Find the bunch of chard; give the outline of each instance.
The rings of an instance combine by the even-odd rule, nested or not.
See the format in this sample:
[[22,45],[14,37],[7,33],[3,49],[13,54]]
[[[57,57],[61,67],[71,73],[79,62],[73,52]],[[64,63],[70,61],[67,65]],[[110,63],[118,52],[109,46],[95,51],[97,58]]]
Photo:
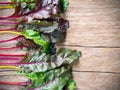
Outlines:
[[[69,28],[69,22],[63,18],[60,17],[61,14],[65,12],[68,6],[68,0],[11,0],[11,2],[0,2],[0,9],[10,9],[15,8],[15,11],[13,15],[6,17],[0,17],[0,20],[10,20],[8,21],[3,21],[5,22],[0,21],[0,25],[4,24],[7,25],[13,25],[14,27],[7,29],[0,29],[0,34],[7,34],[5,33],[19,35],[17,36],[9,39],[3,40],[0,41],[0,45],[2,43],[8,43],[13,41],[17,41],[17,44],[13,47],[4,47],[6,48],[1,47],[0,50],[10,50],[8,51],[21,49],[23,50],[27,50],[27,53],[21,54],[0,54],[0,70],[4,72],[6,70],[4,69],[15,70],[18,72],[14,73],[13,73],[13,75],[19,75],[24,76],[29,79],[29,80],[22,82],[14,82],[0,81],[0,84],[5,85],[14,85],[23,86],[25,90],[61,90],[65,89],[70,90],[76,90],[76,85],[72,77],[70,64],[79,59],[81,55],[80,51],[73,50],[66,48],[56,48],[55,45],[59,43],[61,43],[65,41],[67,29]],[[22,17],[22,21],[17,20],[16,18],[19,18]],[[12,73],[10,74],[6,74],[8,75],[12,75],[12,74]]]
[[10,19],[22,17],[25,18],[30,21],[34,18],[40,19],[53,17],[58,16],[62,13],[64,13],[66,10],[69,3],[68,4],[68,0],[11,0],[11,2],[0,2],[0,8],[2,9],[6,8],[8,9],[15,8],[15,11],[13,15],[6,17],[0,17],[0,19]]

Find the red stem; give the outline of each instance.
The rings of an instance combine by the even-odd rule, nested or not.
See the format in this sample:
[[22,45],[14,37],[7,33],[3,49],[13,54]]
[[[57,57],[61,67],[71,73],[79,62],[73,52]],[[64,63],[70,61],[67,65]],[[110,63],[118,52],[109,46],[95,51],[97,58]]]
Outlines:
[[23,37],[24,36],[19,36],[6,40],[1,40],[0,43],[2,43],[12,41],[16,40]]
[[31,64],[40,63],[42,62],[18,62],[10,63],[12,62],[8,63],[0,62],[0,65],[6,65],[11,66],[12,65],[16,66],[24,64]]
[[0,31],[4,31],[15,30],[15,28],[10,28],[6,29],[0,29]]
[[0,26],[2,24],[6,24],[4,25],[9,24],[18,24],[18,22],[0,22]]
[[4,56],[17,57],[22,57],[26,55],[27,54],[0,54],[0,56]]
[[0,60],[22,60],[24,58],[19,58],[7,57],[0,57]]
[[16,4],[16,2],[0,2],[0,4]]
[[[0,4],[19,4],[21,2],[0,2]],[[29,4],[29,3],[33,3],[31,2],[25,2]]]
[[8,82],[0,81],[0,84],[13,85],[23,86],[27,86],[31,84],[30,82]]
[[0,48],[0,50],[7,50],[18,49],[25,48],[21,46],[22,47],[16,46],[18,47],[10,47],[4,48]]

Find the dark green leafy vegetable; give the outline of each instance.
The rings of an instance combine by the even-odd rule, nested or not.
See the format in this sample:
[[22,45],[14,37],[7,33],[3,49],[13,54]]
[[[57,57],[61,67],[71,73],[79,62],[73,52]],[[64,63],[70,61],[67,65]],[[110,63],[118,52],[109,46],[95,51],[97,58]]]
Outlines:
[[28,23],[24,22],[21,22],[15,27],[19,30],[23,29],[22,30],[30,29],[35,30],[41,33],[41,36],[43,36],[47,42],[52,43],[58,43],[63,42],[65,41],[66,33],[66,32],[69,27],[69,22],[66,20],[62,18],[54,18],[56,19],[50,18],[52,19],[40,20],[34,20]]
[[[33,20],[34,19],[41,19],[53,17],[60,16],[61,13],[65,12],[68,6],[68,1],[66,0],[12,0],[11,3],[13,6],[8,6],[10,7],[4,6],[7,8],[12,8],[14,5],[15,10],[14,14],[10,16],[6,17],[0,17],[0,19],[5,19],[14,18],[25,17],[23,18],[29,21]],[[0,7],[3,8],[5,7]]]
[[69,4],[69,1],[67,0],[60,0],[60,4],[61,10],[63,13],[66,11]]
[[68,90],[74,90],[76,89],[76,85],[72,79],[71,81],[72,76],[70,72],[71,72],[69,65],[73,62],[77,60],[78,60],[81,55],[80,52],[73,50],[65,48],[58,48],[55,55],[52,55],[40,52],[41,51],[37,51],[29,53],[28,54],[24,60],[22,61],[24,62],[28,62],[31,64],[25,64],[20,66],[20,67],[22,70],[22,72],[21,73],[28,77],[28,79],[29,77],[32,83],[28,88],[34,88],[34,90],[62,90],[65,86],[68,87]]
[[[66,85],[70,78],[72,78],[70,71],[70,67],[66,66],[68,67],[62,66],[62,67],[48,71],[44,72],[39,73],[41,72],[35,73],[36,72],[29,73],[25,73],[23,72],[19,74],[22,74],[28,77],[28,79],[29,77],[32,83],[29,87],[38,89],[42,90],[46,89],[47,90],[60,90]],[[57,85],[58,84],[60,85]]]
[[49,53],[51,48],[50,49],[50,44],[41,36],[39,32],[32,30],[27,30],[29,29],[22,31],[23,32],[9,31],[0,31],[0,34],[4,33],[8,33],[15,34],[23,36],[27,39],[29,39],[33,41],[34,41],[35,44],[42,46],[42,47],[44,51],[45,52]]
[[[25,9],[29,11],[34,9],[36,4],[35,0],[11,0],[12,3],[18,3],[16,4],[12,4],[15,8],[20,7],[21,12],[23,8],[25,10]],[[24,11],[24,12],[25,12],[26,11]]]
[[28,73],[29,72],[45,72],[45,71],[53,69],[61,66],[62,65],[70,64],[75,61],[78,60],[81,55],[80,52],[73,50],[65,48],[59,48],[56,50],[56,54],[55,55],[51,55],[49,54],[43,53],[40,51],[38,51],[32,52],[27,55],[23,61],[24,62],[28,62],[31,64],[27,64],[21,65],[21,67],[24,71],[24,72]]
[[49,43],[48,43],[44,40],[45,39],[41,37],[39,32],[32,30],[26,30],[22,32],[22,33],[26,39],[30,39],[34,41],[35,44],[40,45],[41,45],[46,52],[48,52],[50,48],[49,47]]
[[76,84],[74,80],[71,79],[68,81],[67,90],[76,90]]

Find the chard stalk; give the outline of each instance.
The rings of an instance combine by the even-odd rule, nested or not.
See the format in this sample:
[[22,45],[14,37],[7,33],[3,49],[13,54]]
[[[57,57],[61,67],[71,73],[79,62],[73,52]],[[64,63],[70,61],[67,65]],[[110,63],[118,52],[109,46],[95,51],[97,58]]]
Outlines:
[[22,35],[22,36],[24,35],[20,32],[12,31],[0,31],[0,34],[5,34],[6,33],[11,34]]
[[0,54],[0,56],[4,56],[17,57],[22,57],[26,55],[27,54]]
[[8,82],[0,81],[0,84],[9,85],[14,85],[23,86],[27,86],[31,84],[30,82]]
[[14,8],[14,7],[10,5],[2,6],[0,4],[0,9],[10,9]]
[[19,67],[15,66],[0,66],[0,69],[21,69]]

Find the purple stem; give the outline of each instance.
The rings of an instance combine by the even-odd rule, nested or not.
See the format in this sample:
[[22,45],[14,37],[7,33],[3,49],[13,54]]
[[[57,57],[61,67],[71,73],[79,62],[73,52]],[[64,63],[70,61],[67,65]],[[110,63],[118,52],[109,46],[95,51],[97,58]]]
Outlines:
[[24,58],[19,58],[7,57],[0,57],[0,61],[3,60],[22,60]]

